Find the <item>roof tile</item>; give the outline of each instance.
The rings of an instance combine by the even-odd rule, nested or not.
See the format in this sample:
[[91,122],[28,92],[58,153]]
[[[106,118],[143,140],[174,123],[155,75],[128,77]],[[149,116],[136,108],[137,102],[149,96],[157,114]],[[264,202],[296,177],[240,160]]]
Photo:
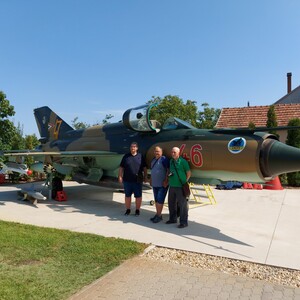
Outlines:
[[[267,114],[270,106],[249,106],[251,107],[229,108],[223,108],[221,112],[220,116],[216,125],[217,128],[239,128],[248,127],[250,122],[254,123],[256,127],[262,127],[266,126],[267,120]],[[282,104],[274,105],[277,119],[278,126],[287,126],[290,119],[296,118],[300,118],[300,103],[296,103],[292,104]]]

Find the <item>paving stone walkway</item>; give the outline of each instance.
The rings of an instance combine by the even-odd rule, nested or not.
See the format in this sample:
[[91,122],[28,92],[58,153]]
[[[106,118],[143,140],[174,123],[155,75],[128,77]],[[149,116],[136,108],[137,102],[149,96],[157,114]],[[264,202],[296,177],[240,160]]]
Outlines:
[[152,299],[163,300],[173,299],[222,300],[244,300],[248,299],[255,300],[277,300],[281,299],[288,300],[300,300],[300,288],[294,288],[252,279],[230,275],[219,272],[203,270],[197,268],[179,265],[171,263],[152,260],[143,256],[139,256],[125,262],[121,265],[106,275],[74,295],[68,300],[81,300],[104,299],[108,300],[117,299]]

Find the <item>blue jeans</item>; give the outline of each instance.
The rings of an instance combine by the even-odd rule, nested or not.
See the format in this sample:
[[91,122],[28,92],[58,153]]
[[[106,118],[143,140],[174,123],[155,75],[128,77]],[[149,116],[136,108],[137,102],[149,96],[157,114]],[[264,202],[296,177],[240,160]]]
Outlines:
[[155,202],[156,202],[160,204],[164,204],[165,199],[168,189],[169,188],[161,187],[153,187],[153,191]]

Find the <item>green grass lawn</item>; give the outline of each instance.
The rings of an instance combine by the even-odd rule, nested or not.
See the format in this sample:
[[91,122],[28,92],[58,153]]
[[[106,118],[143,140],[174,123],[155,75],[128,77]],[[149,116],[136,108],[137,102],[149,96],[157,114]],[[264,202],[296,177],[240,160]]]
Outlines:
[[107,238],[100,236],[53,229],[0,221],[0,300],[13,299],[66,299],[86,285],[97,279],[113,269],[124,261],[142,252],[147,246],[147,245],[127,240],[115,238]]

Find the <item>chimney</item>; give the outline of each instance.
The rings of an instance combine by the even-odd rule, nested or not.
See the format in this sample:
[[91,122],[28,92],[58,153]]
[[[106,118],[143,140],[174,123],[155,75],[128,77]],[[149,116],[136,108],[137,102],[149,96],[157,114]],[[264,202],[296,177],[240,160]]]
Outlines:
[[288,94],[290,93],[292,89],[292,85],[291,81],[292,77],[292,73],[290,72],[288,73],[287,74],[287,94]]

